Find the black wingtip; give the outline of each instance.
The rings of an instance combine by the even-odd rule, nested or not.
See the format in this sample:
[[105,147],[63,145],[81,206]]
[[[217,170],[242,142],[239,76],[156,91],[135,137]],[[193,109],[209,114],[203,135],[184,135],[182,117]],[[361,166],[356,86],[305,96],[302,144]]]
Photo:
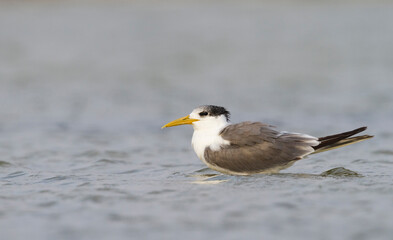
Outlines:
[[351,131],[348,131],[354,133],[356,133],[354,134],[365,131],[367,128],[367,126],[362,126],[364,127],[360,127]]
[[367,128],[367,126],[362,126],[364,127],[361,127],[355,130],[359,130],[361,133],[361,131],[365,131]]
[[368,128],[365,126],[358,128],[351,131],[341,133],[328,136],[319,138],[320,144],[312,148],[316,149],[315,150],[331,145],[336,143],[340,141],[341,140],[346,139],[350,137],[366,130]]
[[363,126],[363,127],[358,128],[350,132],[352,132],[352,135],[365,131],[367,128],[367,126]]

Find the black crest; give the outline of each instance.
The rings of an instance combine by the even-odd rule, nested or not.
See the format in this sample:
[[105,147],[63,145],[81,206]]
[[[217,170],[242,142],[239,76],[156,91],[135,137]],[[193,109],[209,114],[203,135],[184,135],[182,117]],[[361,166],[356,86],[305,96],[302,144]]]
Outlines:
[[212,105],[205,105],[201,107],[209,114],[207,115],[214,116],[218,116],[223,115],[225,116],[227,121],[229,121],[230,116],[230,112],[228,111],[223,107]]

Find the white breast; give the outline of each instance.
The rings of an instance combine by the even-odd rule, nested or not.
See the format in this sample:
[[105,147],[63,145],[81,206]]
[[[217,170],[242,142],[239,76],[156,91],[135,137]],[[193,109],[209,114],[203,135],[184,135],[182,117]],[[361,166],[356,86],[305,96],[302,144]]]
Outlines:
[[211,150],[216,151],[220,150],[221,146],[225,145],[229,145],[231,143],[228,141],[223,139],[219,134],[220,130],[222,129],[195,129],[193,134],[192,141],[192,145],[198,157],[206,164],[207,164],[204,157],[204,152],[206,148],[206,147],[210,147]]

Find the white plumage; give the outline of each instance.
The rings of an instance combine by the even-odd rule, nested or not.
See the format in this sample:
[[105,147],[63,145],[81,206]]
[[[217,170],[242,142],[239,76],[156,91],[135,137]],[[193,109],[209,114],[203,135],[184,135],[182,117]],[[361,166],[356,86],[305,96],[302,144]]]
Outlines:
[[[212,117],[206,116],[203,121],[197,121],[193,123],[194,132],[192,138],[192,144],[193,148],[199,159],[203,161],[205,164],[210,165],[205,161],[204,154],[205,150],[208,146],[211,150],[216,151],[220,150],[222,146],[228,145],[231,143],[227,140],[224,140],[219,134],[222,129],[229,125],[228,121],[224,115]],[[202,110],[201,108],[197,108],[190,114],[190,118],[195,119],[203,119],[199,114]]]

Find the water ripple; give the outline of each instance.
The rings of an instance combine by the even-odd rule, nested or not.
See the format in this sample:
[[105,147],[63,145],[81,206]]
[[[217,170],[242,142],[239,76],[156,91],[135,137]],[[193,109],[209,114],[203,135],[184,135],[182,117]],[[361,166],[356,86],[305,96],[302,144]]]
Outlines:
[[70,177],[64,176],[54,176],[56,177],[47,178],[41,181],[41,183],[49,183],[53,182],[62,181],[67,179]]
[[117,174],[131,174],[135,173],[140,172],[140,170],[134,169],[133,170],[129,170],[120,172],[115,173]]
[[13,165],[11,163],[4,161],[0,161],[0,167],[7,167]]
[[121,151],[105,151],[105,154],[110,157],[117,158],[125,158],[129,157],[129,154],[127,152]]
[[377,150],[373,152],[374,154],[385,155],[393,155],[393,151],[392,150],[384,149],[380,149],[382,150]]
[[105,159],[101,159],[95,162],[98,164],[124,164],[127,162],[123,160],[117,160],[109,159],[103,158]]
[[90,158],[91,157],[95,157],[100,155],[100,152],[96,150],[87,150],[89,151],[85,151],[81,153],[73,155],[76,157],[86,157]]
[[175,192],[175,190],[171,189],[164,189],[160,190],[156,190],[148,192],[148,194],[155,195],[157,195],[162,194]]
[[25,175],[26,173],[22,171],[16,171],[18,172],[14,172],[9,174],[5,177],[3,177],[3,179],[7,179],[19,177]]

